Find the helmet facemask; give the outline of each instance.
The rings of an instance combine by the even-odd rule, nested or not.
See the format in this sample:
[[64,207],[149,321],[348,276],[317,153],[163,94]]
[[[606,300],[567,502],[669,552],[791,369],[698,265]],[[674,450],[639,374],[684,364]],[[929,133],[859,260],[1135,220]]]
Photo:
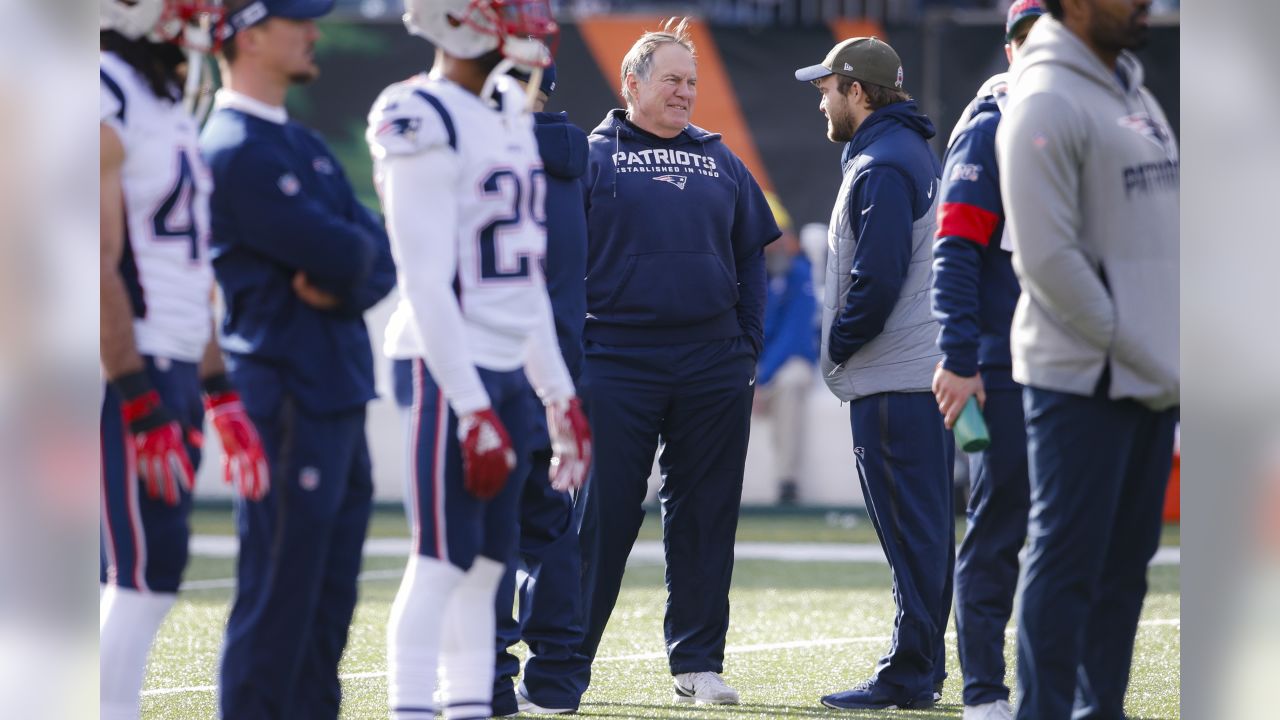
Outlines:
[[226,20],[221,0],[166,0],[163,13],[147,37],[154,42],[170,42],[189,50],[202,53],[212,53],[220,47],[222,39],[221,27]]
[[221,0],[100,0],[100,30],[116,32],[130,40],[146,39],[151,42],[174,44],[184,48],[206,53],[217,49],[220,25],[224,22]]
[[558,36],[558,26],[552,17],[547,0],[406,0],[405,22],[410,32],[423,37],[454,57],[474,59],[494,50],[500,50],[505,58],[517,64],[529,67],[545,67],[550,64],[555,43]]

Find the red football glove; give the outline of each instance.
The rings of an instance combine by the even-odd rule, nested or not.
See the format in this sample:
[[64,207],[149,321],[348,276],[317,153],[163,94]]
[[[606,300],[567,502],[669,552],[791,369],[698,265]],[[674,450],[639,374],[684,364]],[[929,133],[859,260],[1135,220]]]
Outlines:
[[268,466],[261,441],[255,427],[245,411],[238,394],[231,386],[223,374],[204,380],[205,407],[213,426],[218,433],[223,449],[223,465],[225,481],[234,487],[240,496],[251,501],[261,500],[267,493],[269,486]]
[[592,439],[589,425],[578,398],[574,397],[564,401],[555,402],[546,408],[548,427],[554,456],[551,461],[550,478],[552,488],[562,492],[579,489],[586,481],[592,458]]
[[482,500],[489,500],[498,494],[504,486],[509,474],[516,464],[516,456],[506,429],[491,407],[462,417],[459,421],[458,434],[462,449],[464,484],[468,492]]
[[192,491],[194,472],[183,438],[182,428],[161,402],[160,396],[150,383],[143,370],[115,380],[112,384],[122,397],[121,409],[130,437],[138,475],[149,497],[175,507],[181,501],[181,490]]

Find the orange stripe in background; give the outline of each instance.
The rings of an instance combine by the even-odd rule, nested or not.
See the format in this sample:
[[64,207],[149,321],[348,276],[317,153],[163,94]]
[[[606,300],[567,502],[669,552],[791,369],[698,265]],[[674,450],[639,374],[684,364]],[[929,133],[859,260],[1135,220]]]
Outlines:
[[[696,49],[698,76],[698,91],[694,106],[693,123],[709,131],[721,133],[724,142],[744,163],[763,190],[772,191],[773,186],[744,117],[712,34],[703,21],[690,19],[690,32]],[[601,72],[616,93],[620,87],[620,68],[623,57],[644,31],[659,29],[667,16],[626,16],[612,15],[582,19],[577,25]]]
[[834,37],[839,41],[856,37],[875,37],[887,43],[888,37],[882,26],[877,21],[860,18],[838,18],[831,21],[829,26]]

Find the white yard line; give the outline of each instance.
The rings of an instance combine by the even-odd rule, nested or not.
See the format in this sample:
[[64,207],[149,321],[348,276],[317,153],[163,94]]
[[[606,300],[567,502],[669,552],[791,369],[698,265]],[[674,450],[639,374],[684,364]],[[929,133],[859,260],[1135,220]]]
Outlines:
[[[726,647],[725,654],[732,655],[790,649],[798,649],[868,643],[885,643],[892,639],[888,636],[868,636],[864,637],[830,638],[754,644]],[[595,663],[607,663],[658,660],[666,659],[666,652],[657,652],[601,657],[596,659]],[[196,686],[146,690],[140,693],[144,696],[153,696],[216,691],[216,685]],[[1180,626],[1180,618],[1152,619],[1139,622],[1140,627]],[[340,680],[355,680],[381,678],[387,676],[385,671],[342,674]],[[1006,635],[1014,635],[1016,628],[1011,627],[1006,630]],[[955,639],[955,633],[947,633],[947,639]]]
[[[735,545],[735,559],[740,560],[767,560],[791,562],[825,562],[886,563],[883,552],[878,544],[740,542]],[[233,536],[197,535],[191,538],[190,554],[209,557],[234,558],[238,547],[237,539]],[[406,557],[412,548],[408,538],[371,538],[365,542],[364,555],[372,557]],[[629,558],[630,563],[663,563],[663,543],[656,541],[640,541],[635,544]],[[1180,547],[1160,547],[1152,561],[1153,565],[1180,565]]]

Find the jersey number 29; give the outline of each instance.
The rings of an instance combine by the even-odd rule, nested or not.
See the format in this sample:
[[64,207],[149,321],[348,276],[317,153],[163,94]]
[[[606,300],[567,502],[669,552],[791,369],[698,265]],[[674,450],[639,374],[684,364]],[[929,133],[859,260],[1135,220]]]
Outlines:
[[527,194],[520,177],[508,167],[492,170],[481,185],[482,193],[485,197],[511,198],[509,208],[488,222],[479,232],[480,274],[482,281],[505,281],[529,278],[531,269],[531,253],[526,249],[513,249],[504,255],[500,240],[501,231],[505,228],[513,228],[530,221],[545,230],[546,224],[545,204],[546,188],[545,171],[539,167],[530,171]]

